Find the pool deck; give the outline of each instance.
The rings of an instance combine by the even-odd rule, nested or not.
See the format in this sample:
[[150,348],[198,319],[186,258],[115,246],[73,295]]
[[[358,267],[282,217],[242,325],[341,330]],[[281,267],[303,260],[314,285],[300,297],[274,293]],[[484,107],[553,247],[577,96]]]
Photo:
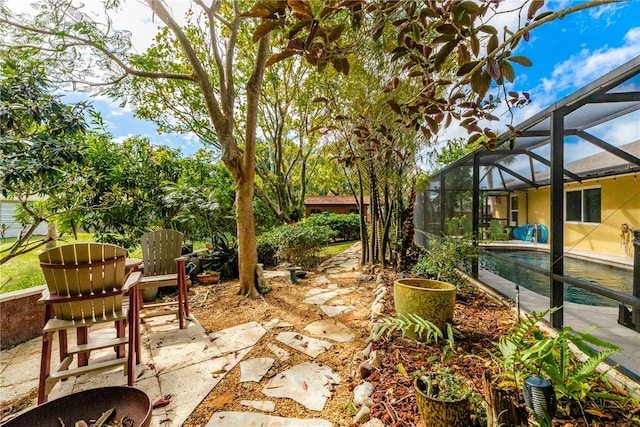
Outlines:
[[[599,326],[589,333],[595,336],[618,346],[622,349],[610,359],[621,366],[620,372],[638,383],[640,379],[640,359],[638,355],[640,348],[640,333],[618,324],[618,307],[610,307],[594,306],[565,302],[563,307],[564,315],[564,325],[569,326],[575,330],[582,331],[593,324]],[[516,302],[516,291],[514,283],[492,273],[481,269],[479,273],[479,278],[481,282],[509,300]],[[566,252],[577,257],[620,266],[633,269],[633,258],[629,257],[611,255],[565,248]],[[524,311],[543,311],[549,308],[550,302],[548,297],[536,293],[520,286],[519,293],[520,308]],[[549,249],[549,245],[519,242],[482,245],[492,248],[517,249]]]

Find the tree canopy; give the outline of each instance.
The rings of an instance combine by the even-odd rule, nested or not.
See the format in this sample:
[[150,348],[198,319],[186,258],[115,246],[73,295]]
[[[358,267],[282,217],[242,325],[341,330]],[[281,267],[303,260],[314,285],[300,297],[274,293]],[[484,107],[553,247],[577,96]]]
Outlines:
[[[529,102],[528,94],[507,91],[507,83],[515,81],[517,66],[531,66],[529,59],[517,54],[518,45],[528,40],[534,28],[580,10],[617,1],[597,0],[580,3],[558,11],[543,11],[544,0],[527,0],[510,11],[519,17],[517,28],[496,28],[491,22],[501,13],[498,1],[368,0],[301,0],[244,2],[239,0],[193,0],[193,8],[183,19],[175,16],[163,1],[145,0],[150,12],[162,24],[153,45],[144,53],[132,54],[130,33],[114,29],[108,11],[128,4],[123,1],[109,1],[99,18],[88,14],[83,6],[73,0],[39,0],[35,17],[12,14],[0,0],[0,48],[24,51],[47,64],[47,72],[59,82],[81,83],[135,103],[141,116],[154,120],[162,131],[181,132],[187,130],[197,133],[204,142],[221,148],[222,159],[234,181],[240,268],[240,294],[257,296],[254,277],[257,261],[252,203],[256,165],[260,103],[266,69],[298,56],[319,71],[335,71],[332,83],[324,89],[342,94],[358,68],[369,84],[360,86],[370,100],[340,112],[343,103],[333,103],[333,119],[324,130],[339,132],[339,152],[345,165],[354,165],[361,196],[366,185],[375,203],[412,187],[408,174],[393,175],[415,164],[415,155],[455,120],[469,132],[469,142],[480,141],[490,147],[500,138],[492,129],[480,126],[483,120],[494,120],[494,110],[501,102],[514,109]],[[375,210],[384,229],[389,230],[392,204],[386,202]],[[308,104],[309,98],[301,102],[294,116],[302,128]],[[313,137],[307,122],[297,135],[306,137],[304,155]],[[386,64],[378,74],[369,69],[372,65]],[[396,205],[411,205],[410,194]],[[376,244],[372,246],[372,261],[377,260]],[[319,97],[331,101],[331,92]]]
[[82,189],[85,142],[83,138],[87,130],[84,115],[89,106],[83,102],[73,105],[61,102],[60,97],[49,94],[49,85],[42,70],[30,63],[8,57],[0,71],[0,180],[3,196],[18,201],[21,211],[21,222],[26,230],[18,236],[16,241],[0,258],[1,263],[45,243],[41,241],[33,244],[29,243],[32,234],[41,222],[50,220],[61,213],[69,214],[80,207],[83,198]]

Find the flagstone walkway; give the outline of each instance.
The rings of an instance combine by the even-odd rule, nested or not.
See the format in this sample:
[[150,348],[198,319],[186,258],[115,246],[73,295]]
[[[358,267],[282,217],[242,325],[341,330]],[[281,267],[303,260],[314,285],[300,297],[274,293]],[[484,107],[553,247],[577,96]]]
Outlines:
[[[205,427],[268,427],[272,426],[295,427],[328,427],[334,424],[321,418],[321,413],[332,393],[333,387],[339,384],[342,378],[331,367],[313,361],[317,356],[331,349],[333,343],[348,342],[354,340],[354,332],[333,317],[354,310],[354,305],[345,305],[343,301],[336,299],[352,293],[356,287],[340,287],[332,281],[333,275],[347,275],[355,279],[357,273],[353,270],[358,266],[359,244],[333,258],[318,270],[324,270],[327,274],[315,276],[313,280],[314,284],[306,293],[303,304],[318,305],[327,318],[309,323],[301,330],[285,330],[276,335],[276,342],[269,345],[276,358],[286,360],[293,351],[305,354],[309,360],[289,367],[277,373],[273,373],[262,389],[266,400],[246,402],[246,405],[264,412],[271,412],[276,405],[278,399],[291,399],[310,410],[317,411],[320,417],[303,419],[274,416],[259,412],[221,411],[214,413]],[[245,374],[245,363],[256,364],[264,375],[271,366],[273,359],[252,359],[241,363],[241,379]],[[286,327],[290,329],[290,324],[280,325],[275,319],[270,322],[276,327]],[[253,379],[259,382],[263,379],[257,376]]]
[[[340,287],[332,281],[336,276],[356,278],[360,245],[355,246],[335,257],[321,269],[325,272],[315,276],[303,302],[307,304],[319,306],[326,318],[309,323],[299,330],[277,318],[261,323],[249,322],[208,334],[196,320],[187,323],[187,329],[179,330],[172,317],[166,316],[155,317],[146,321],[141,329],[143,363],[136,367],[136,387],[146,392],[153,402],[166,398],[168,404],[153,410],[152,426],[180,426],[203,400],[236,365],[240,365],[240,382],[264,382],[264,400],[241,400],[241,404],[247,407],[247,411],[221,411],[214,413],[206,427],[260,426],[321,427],[334,425],[321,417],[323,408],[341,379],[332,366],[317,363],[314,359],[337,344],[354,340],[354,331],[334,318],[355,309],[354,305],[344,301],[356,287]],[[37,385],[40,350],[40,339],[36,339],[2,352],[0,360],[1,403],[32,392]],[[123,384],[123,375],[121,369],[103,375],[81,376],[57,384],[49,395],[49,400],[75,392],[97,387]],[[302,419],[271,416],[280,399],[291,399],[310,410],[317,411],[318,417]],[[273,353],[272,357],[245,358],[258,342],[263,340],[268,331],[282,329],[267,346]],[[286,365],[281,371],[267,373],[274,368],[274,360],[286,361],[294,352],[304,353],[306,360],[293,366]],[[107,352],[104,357],[112,357],[112,352]]]

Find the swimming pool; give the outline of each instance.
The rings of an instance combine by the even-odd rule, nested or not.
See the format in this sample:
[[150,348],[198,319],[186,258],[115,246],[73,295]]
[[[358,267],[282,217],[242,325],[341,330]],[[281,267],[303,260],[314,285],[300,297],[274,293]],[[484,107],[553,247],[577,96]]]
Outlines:
[[[573,258],[565,257],[564,262],[565,275],[590,281],[613,290],[632,294],[632,271],[612,266]],[[549,296],[549,278],[546,276],[494,257],[486,253],[481,253],[479,260],[479,267],[487,270],[521,286],[542,295]],[[565,300],[576,303],[590,305],[608,306],[612,307],[619,305],[616,301],[606,297],[595,294],[586,290],[566,284],[564,286]],[[513,251],[503,251],[493,250],[489,251],[519,262],[530,264],[536,267],[549,269],[549,253],[540,251],[517,250]]]

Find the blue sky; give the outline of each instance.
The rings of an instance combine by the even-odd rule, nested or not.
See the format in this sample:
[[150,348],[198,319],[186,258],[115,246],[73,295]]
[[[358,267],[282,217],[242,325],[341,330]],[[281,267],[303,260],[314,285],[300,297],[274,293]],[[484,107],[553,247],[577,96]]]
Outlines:
[[[640,54],[640,0],[630,0],[622,3],[586,10],[542,26],[532,32],[529,42],[522,42],[517,51],[518,54],[527,56],[534,62],[531,68],[517,67],[515,89],[529,91],[533,99],[532,104],[516,114],[516,124],[557,100],[578,89],[616,67]],[[193,135],[178,135],[158,134],[153,123],[135,119],[131,110],[119,109],[117,101],[94,99],[94,105],[109,125],[108,129],[118,140],[133,135],[147,136],[152,142],[179,148],[184,155],[192,154],[203,145]],[[546,3],[554,10],[580,3],[575,1],[552,1]],[[512,25],[513,18],[499,16],[495,26]],[[453,128],[440,139],[465,135],[460,129]],[[506,8],[520,3],[520,0],[506,0],[503,4]],[[130,20],[141,14],[128,14]],[[141,40],[139,44],[144,45],[145,41]]]

